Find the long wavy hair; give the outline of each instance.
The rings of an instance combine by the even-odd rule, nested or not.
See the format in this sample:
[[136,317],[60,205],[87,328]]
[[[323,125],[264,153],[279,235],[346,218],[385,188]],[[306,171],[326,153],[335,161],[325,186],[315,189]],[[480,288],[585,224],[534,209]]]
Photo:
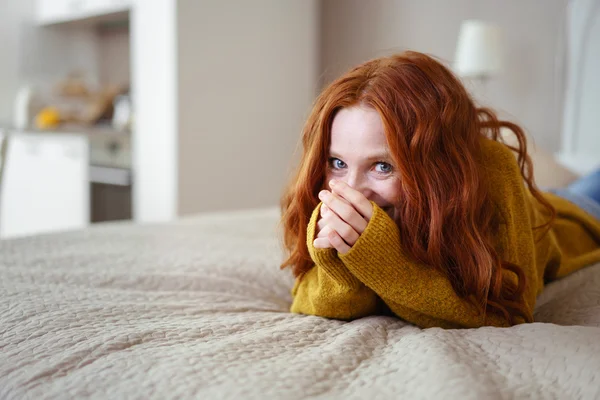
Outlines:
[[[533,169],[523,130],[514,123],[499,120],[491,109],[477,107],[461,83],[444,65],[428,55],[408,50],[400,54],[371,60],[352,69],[326,87],[316,100],[302,132],[303,153],[296,176],[292,179],[281,200],[284,245],[289,255],[280,268],[292,267],[294,276],[298,277],[313,267],[306,243],[306,231],[311,213],[319,202],[317,195],[325,186],[326,165],[329,151],[332,121],[338,110],[358,104],[365,104],[375,109],[382,119],[390,153],[401,177],[397,222],[404,251],[415,260],[438,269],[449,279],[455,292],[475,305],[481,313],[493,312],[503,316],[513,325],[517,315],[530,322],[534,319],[524,306],[522,298],[526,283],[524,273],[519,266],[502,260],[494,246],[494,213],[482,166],[480,136],[503,143],[517,154],[517,162],[524,180],[533,196],[549,210],[549,221],[533,229],[550,228],[556,214],[554,208],[539,192],[533,178]],[[500,134],[502,126],[511,130],[518,140],[518,147],[507,145]],[[514,272],[518,278],[517,284],[502,273],[503,268]]]

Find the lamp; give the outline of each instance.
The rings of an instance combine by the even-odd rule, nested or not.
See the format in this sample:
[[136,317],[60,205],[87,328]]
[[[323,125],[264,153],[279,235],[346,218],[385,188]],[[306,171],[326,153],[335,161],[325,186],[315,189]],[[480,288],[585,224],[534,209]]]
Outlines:
[[465,20],[461,26],[455,56],[454,69],[461,77],[474,78],[484,82],[501,71],[502,67],[502,33],[500,28],[492,24],[477,20]]

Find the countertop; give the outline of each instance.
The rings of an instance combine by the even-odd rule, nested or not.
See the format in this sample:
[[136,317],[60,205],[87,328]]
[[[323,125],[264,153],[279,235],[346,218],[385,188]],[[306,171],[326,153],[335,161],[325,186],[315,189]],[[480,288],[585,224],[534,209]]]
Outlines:
[[23,129],[19,128],[15,128],[12,124],[6,124],[0,123],[0,131],[4,131],[13,134],[29,133],[40,134],[78,134],[90,136],[131,136],[131,131],[118,131],[114,129],[108,124],[100,124],[91,126],[75,124],[64,124],[52,129],[39,129],[33,126],[28,127]]

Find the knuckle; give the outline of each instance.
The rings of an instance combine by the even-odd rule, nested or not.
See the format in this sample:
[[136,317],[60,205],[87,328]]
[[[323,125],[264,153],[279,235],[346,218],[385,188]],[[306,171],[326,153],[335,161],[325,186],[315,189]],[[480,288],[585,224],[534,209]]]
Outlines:
[[358,234],[362,234],[365,230],[367,226],[367,225],[366,221],[362,220],[359,226],[359,228],[357,232]]
[[332,244],[336,244],[340,242],[341,240],[336,232],[332,230],[332,231],[329,232],[328,237]]
[[347,205],[343,208],[342,213],[342,217],[345,221],[350,222],[355,216],[355,211],[353,207],[349,205]]
[[347,226],[344,226],[342,230],[343,230],[342,235],[345,239],[352,239],[354,235],[353,234],[354,231],[353,230],[350,226],[346,225]]
[[340,207],[338,208],[339,212],[338,214],[342,219],[347,220],[347,219],[349,216],[349,209],[348,205],[344,204],[340,204]]

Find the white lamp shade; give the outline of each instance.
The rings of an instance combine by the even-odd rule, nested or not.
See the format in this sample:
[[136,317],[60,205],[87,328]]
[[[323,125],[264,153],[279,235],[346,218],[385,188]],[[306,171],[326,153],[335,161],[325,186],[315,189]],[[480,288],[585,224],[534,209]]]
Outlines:
[[500,28],[492,24],[476,20],[467,20],[462,23],[459,36],[455,57],[454,67],[456,72],[463,77],[487,77],[497,74],[502,68],[502,36]]

